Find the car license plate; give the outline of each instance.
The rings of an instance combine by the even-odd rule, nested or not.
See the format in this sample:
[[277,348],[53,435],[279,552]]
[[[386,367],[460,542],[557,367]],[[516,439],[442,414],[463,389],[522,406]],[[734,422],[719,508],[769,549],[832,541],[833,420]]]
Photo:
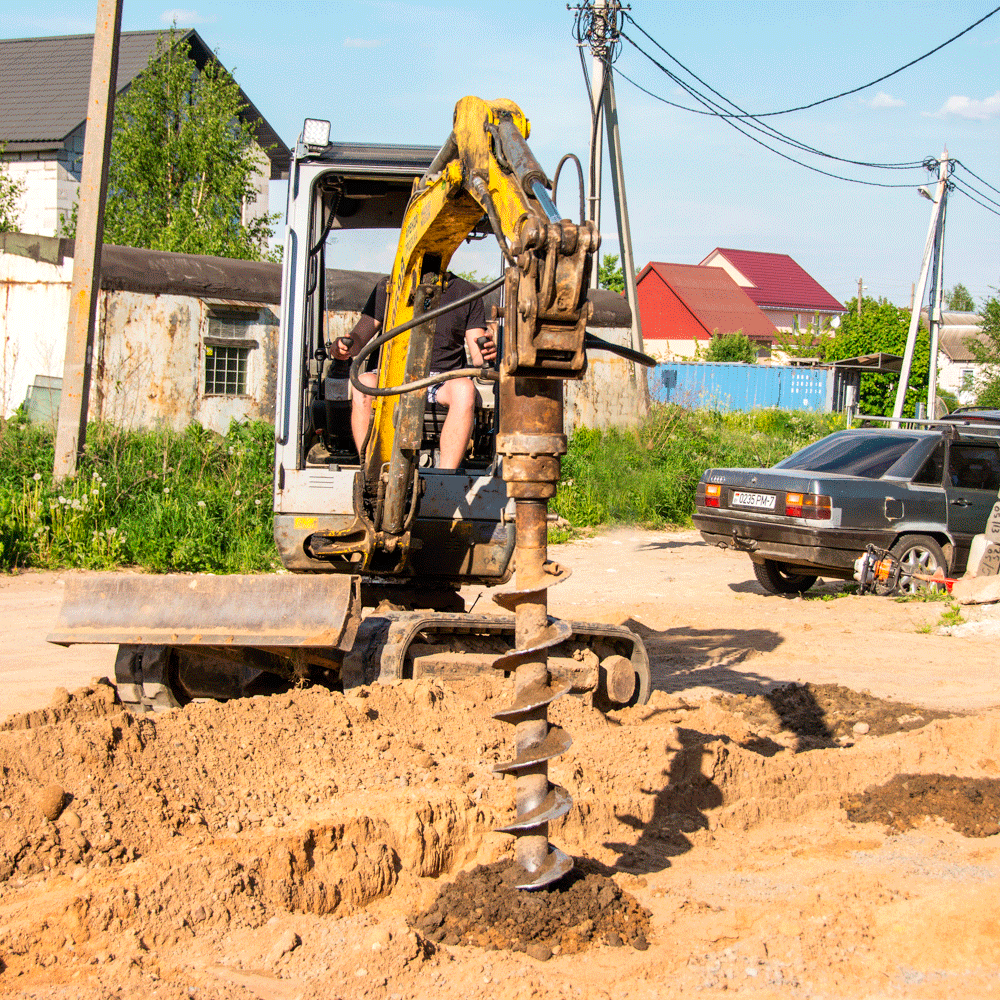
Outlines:
[[766,510],[775,510],[776,496],[772,495],[757,493],[735,491],[732,495],[731,505],[740,506]]

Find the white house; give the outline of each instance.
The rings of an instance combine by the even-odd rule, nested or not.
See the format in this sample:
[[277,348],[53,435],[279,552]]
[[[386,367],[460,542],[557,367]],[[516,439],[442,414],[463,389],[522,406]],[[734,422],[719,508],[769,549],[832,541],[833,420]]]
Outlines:
[[[981,317],[973,312],[943,312],[939,335],[938,370],[938,385],[956,395],[962,405],[974,404],[978,385],[983,376],[985,366],[977,360],[969,345],[970,340],[983,342],[981,331]],[[925,328],[929,325],[928,311],[925,306],[921,311],[921,319]]]
[[[69,213],[76,201],[82,162],[94,35],[78,35],[0,40],[0,65],[3,74],[0,89],[0,158],[7,162],[11,177],[24,183],[19,222],[21,232],[50,236],[58,235],[63,214]],[[257,200],[247,207],[248,219],[268,214],[268,180],[287,176],[291,152],[241,90],[240,95],[245,105],[241,117],[252,125],[261,153],[261,168],[255,183]],[[157,47],[158,31],[122,32],[116,89],[120,95],[147,66]],[[186,42],[199,71],[216,57],[194,29],[176,33],[178,42]]]

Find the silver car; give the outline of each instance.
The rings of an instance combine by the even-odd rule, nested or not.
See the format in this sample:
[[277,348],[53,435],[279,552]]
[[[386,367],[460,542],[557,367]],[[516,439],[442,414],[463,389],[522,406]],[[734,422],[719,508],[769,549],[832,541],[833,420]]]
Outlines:
[[902,586],[910,591],[920,584],[914,573],[931,575],[939,568],[950,577],[964,572],[973,536],[983,532],[1000,490],[1000,425],[987,421],[956,420],[921,429],[859,428],[833,433],[767,469],[708,469],[698,483],[694,521],[706,542],[745,551],[752,561],[757,580],[768,592],[785,594],[805,591],[820,577],[852,579],[854,562],[870,543],[892,552],[902,563]]

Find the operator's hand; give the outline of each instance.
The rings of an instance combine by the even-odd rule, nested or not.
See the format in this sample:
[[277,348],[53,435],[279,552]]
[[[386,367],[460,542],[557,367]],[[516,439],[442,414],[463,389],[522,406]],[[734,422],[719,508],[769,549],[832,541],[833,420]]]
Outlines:
[[496,359],[497,353],[497,347],[492,330],[487,330],[485,334],[476,338],[476,344],[479,349],[482,359],[482,364],[490,364]]
[[332,357],[337,360],[343,361],[348,360],[353,356],[352,350],[354,343],[353,337],[338,337],[330,344]]

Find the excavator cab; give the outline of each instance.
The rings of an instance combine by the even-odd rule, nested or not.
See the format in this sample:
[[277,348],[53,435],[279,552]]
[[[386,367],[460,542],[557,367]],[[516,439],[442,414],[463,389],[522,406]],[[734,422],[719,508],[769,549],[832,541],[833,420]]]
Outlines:
[[[422,422],[419,464],[422,494],[415,505],[407,558],[370,558],[358,551],[343,552],[342,533],[356,531],[355,493],[361,468],[351,432],[348,366],[329,358],[326,345],[350,333],[362,305],[381,275],[329,270],[325,261],[329,235],[345,229],[400,229],[415,184],[425,176],[439,150],[432,147],[347,144],[313,141],[308,122],[291,164],[282,282],[281,347],[277,374],[274,533],[283,564],[293,572],[358,573],[405,586],[415,580],[429,592],[474,582],[497,584],[508,578],[514,542],[513,520],[496,457],[497,407],[493,382],[477,386],[484,405],[477,408],[471,449],[457,472],[436,469],[436,447],[445,414],[444,406],[426,406]],[[483,224],[471,229],[471,237],[481,233]],[[486,307],[499,306],[498,293]]]

